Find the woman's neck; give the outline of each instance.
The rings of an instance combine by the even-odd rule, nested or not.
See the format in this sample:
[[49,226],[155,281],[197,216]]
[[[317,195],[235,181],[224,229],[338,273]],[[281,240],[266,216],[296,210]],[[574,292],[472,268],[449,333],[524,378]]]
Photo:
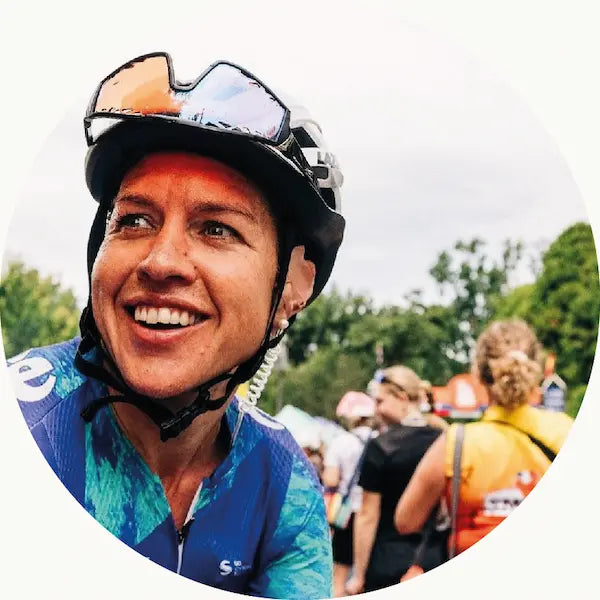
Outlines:
[[[126,403],[117,403],[113,405],[117,420],[123,432],[153,472],[157,474],[167,488],[169,480],[179,480],[185,472],[198,470],[204,471],[218,465],[226,455],[227,451],[220,442],[222,438],[219,434],[223,415],[229,403],[227,401],[221,409],[207,412],[199,416],[182,432],[176,437],[166,441],[161,441],[158,427],[145,413],[133,405]],[[188,398],[178,397],[174,406],[168,405],[172,409],[191,404],[196,396],[192,392]]]
[[[117,403],[113,404],[116,417],[124,434],[130,441],[153,472],[160,478],[171,512],[175,527],[180,530],[183,526],[190,511],[201,482],[212,474],[225,458],[229,449],[226,444],[227,437],[219,434],[228,402],[217,410],[209,411],[199,416],[183,431],[176,437],[164,442],[160,440],[159,429],[150,418],[136,407],[127,403]],[[179,398],[170,409],[177,409],[184,398]],[[194,399],[193,393],[190,398],[185,399],[185,403],[190,404]]]
[[404,415],[400,421],[401,424],[410,425],[422,425],[427,424],[423,416],[416,403],[410,402]]

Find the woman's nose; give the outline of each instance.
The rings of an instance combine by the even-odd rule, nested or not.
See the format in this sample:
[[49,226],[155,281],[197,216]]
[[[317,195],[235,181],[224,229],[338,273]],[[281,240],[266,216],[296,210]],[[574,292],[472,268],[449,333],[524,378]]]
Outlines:
[[150,251],[138,266],[139,276],[157,282],[171,280],[179,280],[183,282],[190,282],[194,280],[196,273],[195,267],[189,256],[189,249],[185,231],[181,231],[177,228],[172,227],[163,229],[154,239]]

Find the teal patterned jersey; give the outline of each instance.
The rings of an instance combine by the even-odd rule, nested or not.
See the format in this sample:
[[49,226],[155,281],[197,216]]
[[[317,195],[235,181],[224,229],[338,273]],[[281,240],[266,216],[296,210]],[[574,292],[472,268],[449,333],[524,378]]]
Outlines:
[[177,531],[160,479],[149,468],[121,430],[110,406],[99,410],[90,423],[84,422],[79,412],[92,401],[108,393],[103,383],[82,375],[73,364],[78,339],[53,346],[29,350],[7,361],[16,395],[31,432],[47,461],[68,490],[94,518],[123,542],[160,565],[196,581],[225,590],[256,596],[275,598],[317,599],[331,596],[332,561],[329,535],[320,485],[310,464],[301,450],[282,425],[258,409],[243,410],[235,398],[226,410],[223,424],[230,434],[231,444],[228,455],[211,476],[202,481],[183,528]]

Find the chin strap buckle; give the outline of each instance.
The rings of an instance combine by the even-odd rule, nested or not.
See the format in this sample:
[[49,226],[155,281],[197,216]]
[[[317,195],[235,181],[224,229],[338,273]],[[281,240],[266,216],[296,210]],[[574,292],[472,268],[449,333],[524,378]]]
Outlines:
[[163,421],[159,424],[160,436],[161,441],[165,442],[169,439],[176,437],[189,426],[196,417],[203,414],[209,410],[210,394],[208,390],[202,390],[198,395],[195,401],[191,405],[180,410],[170,418]]

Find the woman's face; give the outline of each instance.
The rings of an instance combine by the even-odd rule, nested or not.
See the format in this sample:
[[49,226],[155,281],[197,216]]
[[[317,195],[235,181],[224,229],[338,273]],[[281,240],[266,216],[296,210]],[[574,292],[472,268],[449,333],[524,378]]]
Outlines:
[[255,186],[235,170],[215,160],[187,153],[158,153],[146,157],[126,175],[115,200],[107,231],[92,270],[92,301],[94,317],[103,340],[128,385],[138,392],[153,397],[172,397],[194,388],[213,377],[242,363],[256,352],[265,334],[277,268],[277,238],[275,224],[262,195]]
[[375,391],[376,411],[376,415],[384,424],[389,425],[400,422],[406,416],[408,409],[408,396],[403,392],[398,391],[395,387],[386,383],[377,384]]

